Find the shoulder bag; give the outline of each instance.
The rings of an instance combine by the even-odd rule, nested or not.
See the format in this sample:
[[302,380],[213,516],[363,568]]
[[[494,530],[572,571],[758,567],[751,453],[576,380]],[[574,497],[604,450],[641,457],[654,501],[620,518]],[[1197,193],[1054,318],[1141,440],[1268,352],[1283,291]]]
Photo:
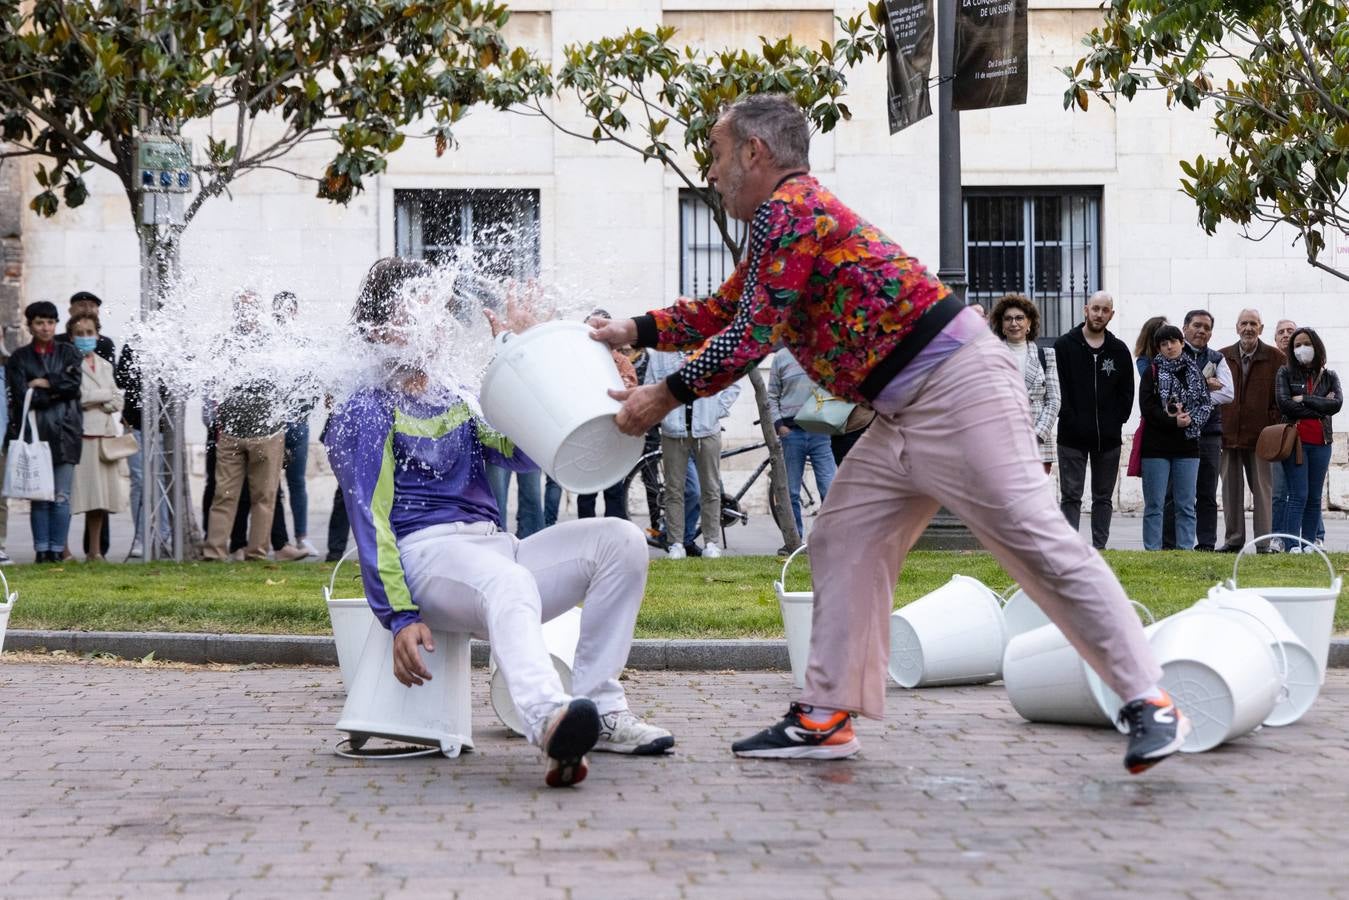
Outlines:
[[839,398],[817,386],[794,417],[794,422],[804,430],[808,432],[832,435],[841,435],[846,433],[849,420],[857,404]]

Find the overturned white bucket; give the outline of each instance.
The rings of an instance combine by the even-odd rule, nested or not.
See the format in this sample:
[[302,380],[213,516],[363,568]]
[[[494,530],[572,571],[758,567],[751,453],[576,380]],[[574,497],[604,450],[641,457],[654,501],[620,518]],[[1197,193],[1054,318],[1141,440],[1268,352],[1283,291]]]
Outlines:
[[1302,544],[1305,552],[1316,552],[1326,564],[1330,575],[1330,585],[1324,588],[1244,586],[1246,590],[1253,591],[1268,600],[1277,610],[1305,647],[1312,655],[1318,666],[1318,682],[1324,684],[1337,600],[1342,587],[1342,579],[1337,575],[1329,558],[1319,547],[1295,535],[1283,534],[1270,534],[1255,538],[1246,544],[1238,554],[1234,564],[1232,577],[1226,585],[1233,590],[1239,589],[1237,578],[1241,558],[1254,548],[1257,542],[1276,537]]
[[1000,598],[978,580],[956,574],[947,584],[891,614],[890,676],[901,686],[908,688],[943,685],[988,683],[1001,677],[1006,634]]
[[350,692],[356,669],[371,623],[378,623],[365,598],[334,598],[336,573],[354,552],[353,547],[341,559],[334,568],[324,592],[325,602],[329,613],[341,677],[345,688]]
[[[1009,640],[1003,667],[1003,680],[1014,709],[1029,721],[1065,724],[1115,726],[1120,703],[1118,698],[1072,646],[1057,626],[1050,623],[1021,634]],[[1129,601],[1149,622],[1143,632],[1148,636],[1156,630],[1152,612],[1140,602]]]
[[1009,642],[1018,635],[1027,633],[1051,624],[1050,619],[1024,589],[1018,588],[1007,601],[1003,608],[1005,625]]
[[785,585],[788,568],[797,555],[807,549],[803,542],[784,562],[780,577],[774,584],[783,620],[790,665],[795,685],[799,688],[803,688],[808,661],[812,628],[813,604],[813,591],[790,592],[785,589]]
[[[582,611],[580,607],[574,607],[542,625],[543,639],[565,693],[570,694],[573,686],[572,673],[577,645],[579,640]],[[501,722],[512,731],[521,736],[526,734],[523,721],[510,695],[505,679],[493,658],[491,669],[489,694],[491,704]]]
[[1159,621],[1149,643],[1163,672],[1161,684],[1191,721],[1192,730],[1181,751],[1201,752],[1256,729],[1273,713],[1281,691],[1283,674],[1268,637],[1230,613],[1199,607]]
[[486,421],[513,441],[562,487],[579,494],[598,492],[624,478],[642,454],[643,438],[619,433],[614,421],[621,404],[608,396],[607,390],[624,388],[608,348],[589,337],[590,327],[581,322],[555,321],[538,325],[518,335],[501,335],[493,358],[482,380],[481,403]]
[[1286,726],[1298,721],[1314,704],[1321,686],[1317,661],[1271,603],[1253,590],[1235,590],[1216,585],[1196,607],[1224,610],[1252,617],[1256,621],[1251,623],[1260,635],[1266,638],[1286,669],[1280,694],[1274,709],[1262,724],[1273,726]]
[[1029,721],[1050,723],[1110,726],[1113,720],[1103,708],[1099,698],[1092,688],[1090,669],[1056,625],[1048,624],[1014,636],[1008,643],[1003,662],[1003,679],[1010,700],[1016,712]]
[[370,736],[437,748],[447,757],[457,757],[462,749],[472,747],[469,634],[432,631],[435,652],[419,651],[433,678],[419,686],[406,687],[398,682],[393,673],[392,656],[393,641],[391,633],[377,621],[371,621],[337,729],[350,733],[352,749],[359,749]]
[[0,651],[3,651],[4,638],[12,609],[17,599],[17,592],[11,591],[4,575],[0,571],[0,584],[3,584],[3,599],[0,603]]

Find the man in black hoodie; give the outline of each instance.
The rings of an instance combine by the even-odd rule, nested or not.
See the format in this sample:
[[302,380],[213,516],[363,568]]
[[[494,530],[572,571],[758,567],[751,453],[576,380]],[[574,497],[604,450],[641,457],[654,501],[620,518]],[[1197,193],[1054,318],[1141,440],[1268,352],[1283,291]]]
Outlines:
[[1113,510],[1112,496],[1118,473],[1122,442],[1122,427],[1131,415],[1135,393],[1132,359],[1128,347],[1105,328],[1114,315],[1113,298],[1102,290],[1091,296],[1084,309],[1084,322],[1058,338],[1054,345],[1061,391],[1058,443],[1061,508],[1071,527],[1078,529],[1086,470],[1090,463],[1092,490],[1091,525],[1093,547],[1104,549],[1108,540]]

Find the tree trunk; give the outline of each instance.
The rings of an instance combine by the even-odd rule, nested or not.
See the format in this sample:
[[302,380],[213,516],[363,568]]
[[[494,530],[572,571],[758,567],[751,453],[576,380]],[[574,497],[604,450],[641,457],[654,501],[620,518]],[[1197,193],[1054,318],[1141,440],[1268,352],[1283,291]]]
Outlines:
[[796,528],[787,488],[785,457],[768,408],[766,389],[757,365],[749,371],[748,377],[754,391],[761,430],[768,449],[770,462],[769,473],[770,509],[789,553],[801,545],[801,537]]

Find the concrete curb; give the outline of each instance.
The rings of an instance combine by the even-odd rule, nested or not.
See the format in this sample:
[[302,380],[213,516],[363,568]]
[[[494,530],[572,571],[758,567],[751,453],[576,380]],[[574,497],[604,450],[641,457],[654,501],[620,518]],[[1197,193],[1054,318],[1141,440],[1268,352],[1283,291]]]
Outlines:
[[[76,654],[108,653],[121,658],[139,659],[153,652],[157,660],[200,664],[210,662],[237,664],[337,665],[335,646],[331,637],[312,636],[130,632],[94,632],[11,630],[4,637],[4,648],[15,651],[58,650]],[[639,670],[719,671],[786,671],[790,668],[785,640],[686,640],[638,639],[633,642],[627,666]],[[1349,668],[1349,638],[1336,638],[1331,641],[1328,665],[1333,668]],[[487,642],[472,641],[472,665],[486,668],[490,654]]]
[[[200,664],[210,662],[238,664],[337,665],[336,651],[332,637],[313,636],[131,632],[97,632],[10,630],[4,637],[4,649],[62,651],[78,655],[102,653],[135,660],[153,652],[157,660]],[[790,669],[785,640],[684,640],[640,639],[633,642],[627,667],[646,670],[707,670],[784,671]],[[472,665],[486,668],[489,658],[488,643],[476,640],[472,642]]]

